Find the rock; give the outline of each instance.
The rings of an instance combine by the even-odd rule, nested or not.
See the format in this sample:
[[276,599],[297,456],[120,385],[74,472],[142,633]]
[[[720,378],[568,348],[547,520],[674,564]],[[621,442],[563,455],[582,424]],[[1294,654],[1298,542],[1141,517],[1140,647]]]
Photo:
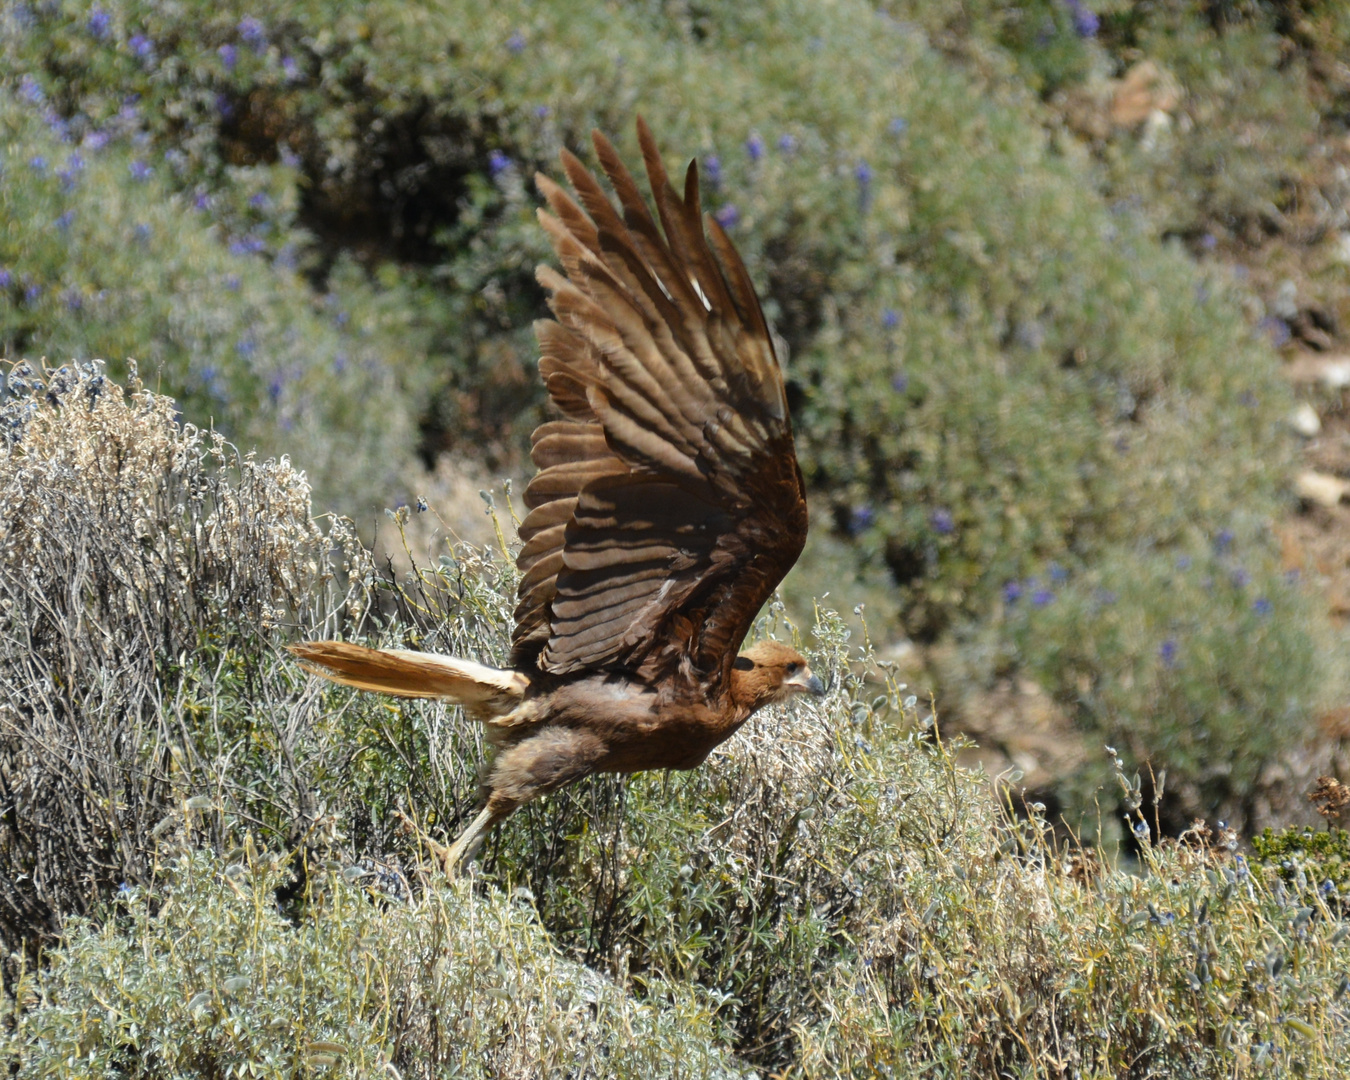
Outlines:
[[1134,127],[1151,118],[1155,113],[1170,114],[1180,104],[1181,88],[1173,76],[1152,60],[1142,60],[1131,67],[1116,84],[1110,106],[1110,119],[1118,127]]
[[1309,470],[1300,473],[1295,479],[1295,492],[1303,500],[1327,507],[1335,507],[1350,491],[1350,483],[1332,475]]
[[1313,438],[1320,433],[1322,425],[1318,414],[1311,404],[1305,402],[1300,404],[1295,408],[1288,421],[1291,427],[1296,433],[1305,438]]
[[1332,390],[1340,390],[1350,386],[1350,356],[1339,354],[1322,356],[1310,354],[1305,354],[1298,357],[1284,367],[1284,375],[1293,382],[1302,384],[1319,383]]

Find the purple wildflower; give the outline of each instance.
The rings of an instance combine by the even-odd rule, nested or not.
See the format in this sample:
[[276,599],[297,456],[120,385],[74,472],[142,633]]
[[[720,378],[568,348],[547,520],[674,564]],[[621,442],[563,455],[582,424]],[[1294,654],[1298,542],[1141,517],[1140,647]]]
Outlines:
[[149,224],[143,223],[138,223],[134,228],[133,232],[137,241],[143,243],[148,242],[152,234],[152,230]]
[[129,167],[129,171],[133,179],[139,182],[143,182],[149,179],[153,173],[152,167],[148,164],[142,161],[137,160],[132,162]]
[[12,273],[6,268],[0,268],[0,289],[5,289],[9,287],[12,281]]
[[1002,591],[1004,602],[1010,605],[1016,603],[1022,595],[1023,591],[1021,584],[1017,580],[1013,580],[1006,583]]
[[249,204],[252,208],[260,210],[266,210],[270,205],[270,197],[264,192],[257,192],[249,198]]
[[899,393],[903,393],[907,390],[909,383],[909,379],[907,374],[903,372],[897,372],[892,377],[891,382],[891,386],[893,390]]
[[1109,606],[1115,604],[1118,598],[1114,591],[1106,589],[1099,589],[1094,593],[1094,598],[1099,605],[1104,606]]
[[764,143],[761,137],[757,134],[753,134],[745,141],[745,149],[752,162],[757,162],[762,158],[764,151]]
[[718,210],[714,216],[715,220],[726,230],[733,229],[740,220],[740,213],[735,204],[727,203]]
[[1200,245],[1203,250],[1212,251],[1217,245],[1218,241],[1216,236],[1211,232],[1206,231],[1201,237]]
[[300,68],[296,60],[291,56],[288,55],[282,58],[281,65],[283,73],[288,81],[293,82],[297,81],[301,76]]
[[1099,17],[1080,0],[1065,0],[1071,16],[1075,33],[1081,38],[1088,39],[1095,37],[1100,27]]
[[83,306],[83,298],[80,292],[73,288],[66,291],[64,298],[65,305],[70,312],[78,312]]
[[25,301],[30,304],[35,304],[41,297],[43,290],[40,284],[30,284],[25,288],[24,295]]
[[1234,542],[1234,535],[1229,529],[1222,529],[1215,537],[1213,542],[1216,552],[1222,553],[1228,550]]
[[237,63],[237,51],[234,45],[227,43],[220,46],[217,50],[223,64],[227,71],[232,71]]
[[241,280],[238,275],[232,274],[226,277],[225,282],[225,286],[229,291],[236,292],[241,288]]
[[777,145],[779,150],[785,154],[791,154],[795,152],[798,146],[798,140],[793,134],[785,133],[778,140]]
[[512,163],[510,157],[500,150],[495,149],[490,152],[488,166],[490,174],[495,178],[512,167]]
[[20,93],[30,104],[39,105],[44,104],[46,100],[45,93],[39,83],[30,75],[25,74],[20,81]]
[[550,115],[550,107],[545,104],[540,104],[535,107],[534,112],[535,117],[540,120],[545,119]]
[[1192,563],[1191,557],[1188,555],[1182,555],[1177,558],[1175,565],[1177,569],[1183,571],[1189,568]]
[[1178,647],[1174,639],[1169,638],[1162,642],[1158,651],[1159,658],[1165,667],[1170,669],[1176,666]]
[[207,211],[210,207],[211,203],[210,196],[204,192],[198,192],[194,199],[194,206],[196,210],[203,212]]
[[1289,326],[1283,319],[1273,316],[1267,316],[1258,322],[1258,330],[1266,334],[1274,347],[1279,348],[1288,343],[1291,337]]
[[1250,575],[1244,568],[1236,568],[1229,577],[1233,586],[1239,589],[1245,588],[1250,582]]
[[900,325],[901,319],[900,313],[896,309],[886,308],[882,314],[882,324],[884,329],[889,330],[894,330]]
[[1252,607],[1254,612],[1261,617],[1269,616],[1273,610],[1273,606],[1270,600],[1264,597],[1258,597],[1253,603]]
[[953,532],[955,528],[954,520],[950,512],[944,508],[938,508],[930,514],[930,524],[934,531],[941,535],[947,535]]
[[907,131],[909,125],[907,119],[900,117],[895,117],[889,123],[888,130],[892,135],[899,136],[904,135]]
[[255,17],[249,16],[239,22],[237,28],[240,38],[256,52],[260,54],[266,50],[267,44],[267,38],[265,28],[262,22]]
[[846,530],[850,536],[856,537],[873,525],[875,521],[875,513],[871,506],[862,505],[851,509]]
[[218,113],[222,119],[227,121],[233,117],[235,111],[233,103],[227,94],[220,92],[215,96],[215,106]]
[[55,220],[55,224],[60,231],[67,231],[73,222],[75,216],[73,211],[68,210],[59,215]]
[[245,338],[237,342],[235,348],[237,353],[242,357],[247,359],[253,356],[256,351],[256,345],[251,339]]
[[512,54],[519,55],[526,47],[526,40],[522,32],[516,31],[511,36],[506,43],[507,48]]
[[133,55],[142,60],[147,60],[152,58],[154,54],[154,46],[152,41],[145,35],[137,33],[128,40],[128,46]]
[[92,36],[99,40],[105,39],[109,34],[111,27],[111,18],[108,13],[99,7],[95,7],[91,13],[87,22],[87,27]]
[[28,163],[30,169],[39,174],[45,173],[47,166],[47,162],[44,156],[38,155],[30,159]]
[[1045,588],[1036,590],[1032,595],[1031,601],[1034,606],[1039,607],[1043,607],[1047,606],[1053,602],[1055,598],[1053,592]]
[[1067,570],[1057,563],[1052,561],[1048,568],[1048,574],[1052,581],[1056,583],[1062,583],[1067,580],[1068,576]]
[[860,160],[854,170],[854,176],[860,187],[867,187],[871,182],[873,178],[873,173],[871,168],[865,160]]
[[704,175],[710,187],[715,188],[720,184],[721,178],[721,168],[719,156],[714,155],[709,155],[704,159],[703,166]]
[[91,152],[97,152],[107,145],[110,138],[106,132],[100,131],[92,131],[84,137],[82,143],[83,147]]

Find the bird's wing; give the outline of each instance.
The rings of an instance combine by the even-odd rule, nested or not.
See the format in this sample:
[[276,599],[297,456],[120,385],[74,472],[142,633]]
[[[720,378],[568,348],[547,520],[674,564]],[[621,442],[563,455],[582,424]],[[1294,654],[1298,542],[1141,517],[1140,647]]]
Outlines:
[[564,419],[544,424],[534,434],[533,460],[541,470],[527,488],[515,644],[516,660],[556,674],[587,670],[643,671],[654,676],[680,669],[704,681],[725,677],[753,618],[803,550],[807,512],[779,363],[749,275],[723,229],[700,211],[696,165],[690,163],[682,196],[671,186],[648,128],[639,120],[639,138],[658,213],[655,219],[610,142],[595,134],[597,155],[618,196],[621,212],[576,158],[564,150],[562,162],[581,205],[544,176],[537,180],[552,212],[539,211],[566,275],[542,266],[538,273],[557,320],[538,323],[542,378]]

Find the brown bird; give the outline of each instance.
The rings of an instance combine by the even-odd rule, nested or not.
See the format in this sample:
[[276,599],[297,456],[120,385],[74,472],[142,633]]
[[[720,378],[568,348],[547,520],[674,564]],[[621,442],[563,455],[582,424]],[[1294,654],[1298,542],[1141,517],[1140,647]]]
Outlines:
[[450,867],[473,855],[488,830],[522,804],[592,773],[694,768],[760,708],[803,690],[821,696],[825,688],[795,649],[767,640],[737,654],[756,614],[801,553],[809,524],[781,370],[759,302],[744,264],[718,221],[701,213],[696,162],[688,165],[682,197],[671,185],[649,129],[638,120],[638,136],[656,208],[655,218],[610,142],[594,132],[595,152],[617,195],[621,214],[578,159],[564,149],[561,162],[581,205],[544,175],[536,181],[551,210],[538,213],[567,276],[545,265],[536,271],[556,319],[537,322],[541,373],[559,418],[534,431],[532,459],[540,470],[527,487],[510,671],[431,654],[320,641],[291,647],[309,669],[340,683],[399,696],[448,698],[486,726],[499,751],[484,780],[486,805],[445,856]]

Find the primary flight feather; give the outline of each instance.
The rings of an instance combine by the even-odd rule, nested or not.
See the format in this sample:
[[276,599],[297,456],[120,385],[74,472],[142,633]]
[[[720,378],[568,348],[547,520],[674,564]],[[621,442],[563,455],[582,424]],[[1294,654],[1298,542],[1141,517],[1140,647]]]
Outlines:
[[485,722],[499,751],[484,781],[486,805],[445,857],[449,866],[471,857],[489,829],[525,802],[596,772],[695,767],[759,708],[801,690],[821,695],[823,687],[797,651],[772,641],[738,652],[755,615],[799,556],[806,538],[807,511],[780,366],[749,274],[719,223],[701,212],[696,164],[689,164],[682,194],[672,186],[647,125],[638,120],[638,136],[655,206],[655,217],[610,142],[594,133],[597,158],[618,199],[619,209],[577,158],[563,150],[562,165],[577,198],[541,174],[536,180],[549,208],[538,213],[565,273],[539,267],[555,319],[537,322],[541,374],[559,418],[534,431],[532,458],[539,471],[527,487],[510,671],[431,654],[319,641],[291,647],[308,668],[337,682],[400,696],[443,698],[461,703],[469,717]]

